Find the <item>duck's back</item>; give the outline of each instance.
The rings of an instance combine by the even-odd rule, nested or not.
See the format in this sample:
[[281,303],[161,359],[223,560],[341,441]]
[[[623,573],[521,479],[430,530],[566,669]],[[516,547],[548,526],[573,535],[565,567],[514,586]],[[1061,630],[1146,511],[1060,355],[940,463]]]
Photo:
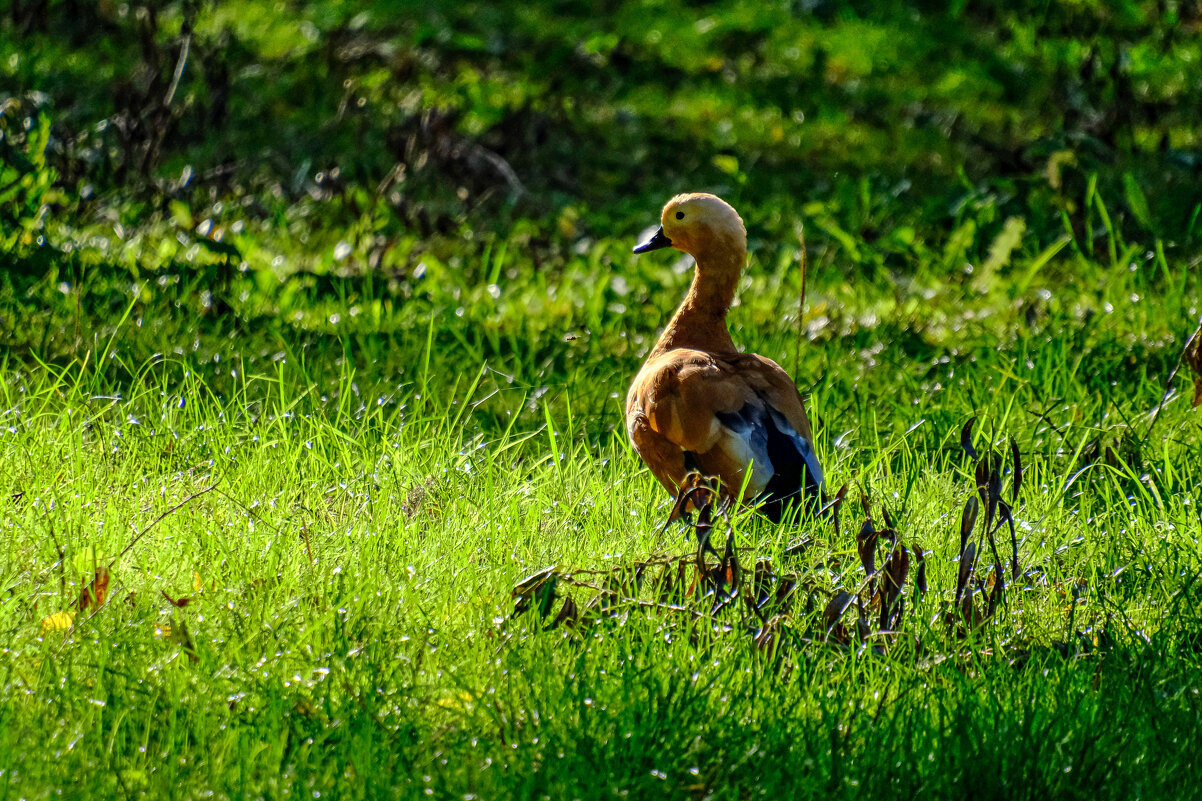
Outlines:
[[667,490],[674,493],[692,470],[721,478],[724,495],[733,496],[746,484],[745,498],[763,496],[765,514],[777,520],[790,500],[819,497],[823,474],[813,448],[810,426],[799,393],[786,372],[772,360],[753,354],[717,353],[681,348],[654,356],[645,363],[630,388],[626,404],[628,432],[636,450]]

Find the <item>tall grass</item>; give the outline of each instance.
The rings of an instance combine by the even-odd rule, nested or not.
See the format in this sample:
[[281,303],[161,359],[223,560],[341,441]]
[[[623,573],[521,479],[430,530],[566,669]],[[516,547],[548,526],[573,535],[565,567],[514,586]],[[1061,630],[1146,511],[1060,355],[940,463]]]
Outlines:
[[[1095,267],[1070,301],[1044,300],[1034,325],[1012,324],[998,296],[927,306],[821,280],[814,296],[843,330],[814,337],[798,368],[820,427],[818,447],[833,485],[852,484],[841,535],[822,522],[781,530],[750,519],[736,520],[738,545],[807,577],[815,601],[788,621],[799,636],[814,626],[827,596],[861,581],[854,539],[861,493],[889,509],[903,539],[928,551],[929,594],[910,598],[902,638],[889,652],[796,638],[767,652],[721,616],[697,626],[635,608],[582,627],[547,630],[536,614],[513,615],[512,585],[542,567],[606,570],[693,547],[687,527],[661,528],[669,501],[627,447],[616,403],[636,356],[604,353],[621,329],[600,323],[566,369],[538,373],[539,343],[515,337],[503,357],[461,318],[431,318],[413,328],[400,381],[371,366],[383,341],[352,334],[267,358],[229,358],[202,365],[185,355],[135,362],[123,354],[141,334],[135,307],[77,361],[6,360],[0,457],[8,547],[1,558],[4,693],[0,765],[15,796],[42,796],[59,786],[82,795],[423,795],[475,797],[750,796],[970,795],[1003,797],[1189,795],[1196,781],[1190,749],[1199,732],[1199,515],[1196,423],[1179,394],[1167,401],[1154,436],[1145,438],[1166,356],[1150,343],[1188,297],[1135,301],[1140,274]],[[996,615],[963,638],[945,622],[957,575],[959,509],[975,487],[959,443],[960,424],[976,413],[978,449],[1016,438],[1028,470],[1016,512],[1023,574]],[[736,335],[766,353],[789,352],[790,334],[764,323],[772,309],[753,296],[735,312]],[[104,605],[80,601],[102,565],[111,571]],[[810,543],[793,557],[784,550],[805,535]]]

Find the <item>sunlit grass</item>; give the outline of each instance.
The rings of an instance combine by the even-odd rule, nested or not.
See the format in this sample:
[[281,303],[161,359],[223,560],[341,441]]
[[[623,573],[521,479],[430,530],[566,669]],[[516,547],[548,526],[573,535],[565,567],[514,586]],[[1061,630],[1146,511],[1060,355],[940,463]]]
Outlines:
[[[539,568],[606,569],[692,548],[684,527],[661,530],[669,502],[626,445],[617,400],[639,353],[605,354],[624,331],[607,316],[584,338],[549,344],[508,334],[503,316],[493,344],[472,327],[483,306],[397,333],[407,360],[390,379],[380,341],[360,333],[300,348],[262,338],[215,346],[221,362],[176,355],[136,363],[123,354],[163,318],[154,305],[135,308],[75,362],[7,361],[3,373],[0,454],[8,545],[2,563],[5,688],[0,766],[22,795],[40,795],[69,776],[93,794],[271,795],[284,792],[498,797],[610,797],[615,793],[724,797],[927,793],[1050,796],[1089,785],[1115,797],[1185,792],[1202,715],[1198,697],[1199,586],[1197,422],[1180,393],[1169,399],[1152,437],[1144,436],[1162,389],[1132,354],[1172,359],[1154,339],[1197,298],[1129,301],[1139,275],[1094,271],[1090,314],[1054,301],[1082,290],[1057,286],[1031,328],[1016,320],[999,293],[983,299],[940,285],[948,300],[926,307],[818,279],[814,296],[836,315],[803,346],[795,373],[809,392],[831,487],[851,483],[841,537],[823,523],[791,530],[738,520],[737,543],[812,583],[816,606],[790,618],[795,637],[770,653],[757,650],[752,635],[635,611],[579,629],[546,631],[533,612],[513,619],[512,585]],[[1016,511],[1023,572],[995,619],[964,640],[944,620],[955,585],[959,511],[974,489],[958,430],[975,413],[978,449],[1017,440],[1028,469]],[[888,652],[808,642],[826,594],[861,582],[854,541],[861,492],[889,508],[904,541],[928,551],[930,594],[909,600],[902,638]],[[733,315],[739,339],[790,364],[794,335],[769,321],[782,301],[750,293]],[[79,596],[101,565],[112,565],[106,604],[79,611]],[[953,348],[913,337],[943,324],[957,327]],[[812,542],[798,557],[782,553],[804,533]],[[75,621],[66,630],[43,622],[65,610]]]
[[[1197,38],[1188,11],[1171,3],[974,4],[720,3],[294,3],[230,0],[224,3],[14,3],[0,15],[0,626],[0,795],[6,798],[387,798],[1182,798],[1198,796],[1202,658],[1202,442],[1185,371],[1168,378],[1201,314]],[[716,543],[731,529],[745,570],[761,561],[799,590],[762,622],[741,601],[723,610],[676,585],[672,604],[655,605],[659,566],[632,580],[644,562],[693,555],[693,531],[663,524],[672,504],[627,444],[621,399],[689,279],[689,260],[667,252],[634,259],[629,249],[670,193],[715,190],[744,215],[752,254],[730,320],[735,343],[780,361],[805,393],[830,491],[849,488],[839,520],[775,526],[745,513],[718,520]],[[974,447],[1007,455],[1020,569],[995,613],[968,627],[951,611],[960,568],[960,516],[977,483],[960,432],[975,417]],[[919,597],[911,570],[899,634],[827,636],[828,599],[861,586],[862,498],[880,529],[888,513],[905,548],[925,551],[929,591]],[[514,585],[550,571],[559,578],[550,614],[515,613]],[[798,264],[805,238],[809,263],[804,308]],[[1026,468],[1013,498],[1013,441]]]

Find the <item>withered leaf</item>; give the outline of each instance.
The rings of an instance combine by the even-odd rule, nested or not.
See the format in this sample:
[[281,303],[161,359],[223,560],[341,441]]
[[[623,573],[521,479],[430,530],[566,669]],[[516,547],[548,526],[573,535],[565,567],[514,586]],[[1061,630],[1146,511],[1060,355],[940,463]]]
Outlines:
[[549,613],[555,597],[555,591],[559,578],[555,566],[551,566],[526,577],[515,584],[512,594],[515,599],[514,611],[513,615],[517,616],[529,609],[534,602],[538,603],[540,617],[544,617]]
[[769,619],[762,626],[757,633],[754,639],[755,644],[760,650],[771,651],[779,640],[779,632],[787,618],[785,615],[779,614]]
[[707,502],[702,505],[699,510],[697,522],[694,529],[698,544],[698,549],[696,555],[696,560],[700,570],[703,564],[705,555],[708,553],[721,558],[712,543],[713,524],[712,519],[712,504]]
[[750,591],[742,595],[744,602],[747,607],[749,612],[756,616],[760,620],[761,624],[766,623],[767,618],[756,601]]
[[734,530],[729,529],[721,565],[726,583],[730,588],[731,593],[737,592],[741,584],[742,571],[734,545]]
[[972,443],[972,430],[977,418],[974,414],[964,425],[961,430],[960,439],[960,443],[963,450],[973,459],[978,459],[979,455]]
[[993,581],[988,603],[988,616],[992,617],[998,605],[1003,600],[1005,585],[1002,563],[996,563],[994,572],[992,577]]
[[[995,529],[991,528],[986,528],[986,533],[989,546],[996,565],[1000,566],[1002,562],[996,543],[995,534]],[[1003,500],[998,502],[1003,508],[1007,507]]]
[[958,603],[963,596],[965,588],[969,586],[969,582],[972,576],[976,558],[976,547],[975,543],[969,542],[965,547],[961,554],[958,573],[956,597]]
[[796,578],[792,576],[785,576],[778,583],[775,595],[775,603],[782,613],[786,612],[791,603],[797,584]]
[[97,566],[94,578],[81,592],[76,604],[77,609],[82,612],[90,608],[98,608],[104,605],[109,587],[110,575],[106,566]]
[[1190,368],[1193,373],[1194,391],[1194,397],[1192,401],[1192,409],[1202,405],[1202,319],[1198,327],[1188,340],[1182,354],[1182,359]]
[[1023,467],[1019,448],[1017,443],[1012,436],[1010,442],[1013,467],[1012,502],[1018,503],[1018,497],[1022,482],[1023,474]]
[[1012,579],[1017,579],[1019,572],[1018,545],[1014,520],[1011,507],[1004,502],[1000,502],[999,507],[1001,519],[1005,521],[1008,525],[1011,537],[1012,551]]
[[905,547],[898,547],[893,550],[886,560],[882,570],[881,592],[880,630],[894,630],[900,608],[898,601],[905,579],[908,574],[910,561],[909,553]]
[[962,557],[970,539],[972,531],[975,526],[979,511],[979,504],[975,496],[970,496],[965,505],[962,517],[960,532],[960,553]]
[[925,594],[928,590],[926,575],[926,554],[920,546],[915,545],[914,548],[917,565],[915,576],[915,585],[920,593]]
[[857,549],[862,564],[867,575],[872,576],[875,572],[875,554],[878,534],[873,525],[871,519],[865,519],[857,538]]
[[897,547],[886,560],[883,570],[885,580],[883,584],[894,597],[900,592],[909,573],[910,561],[909,551],[904,547]]
[[840,511],[843,504],[848,493],[849,485],[845,482],[836,493],[834,497],[820,510],[819,515],[829,513],[831,517],[836,537],[837,538],[841,535],[840,522]]
[[548,628],[553,630],[563,624],[575,625],[579,617],[579,610],[574,600],[569,596],[564,599],[562,607]]
[[674,522],[682,518],[693,510],[698,510],[708,506],[715,496],[713,481],[703,476],[698,471],[687,474],[679,489],[674,503],[664,527],[665,529]]
[[175,607],[182,608],[186,607],[192,599],[189,597],[181,597],[177,599],[174,599],[164,591],[161,589],[161,593],[166,600]]
[[855,601],[855,597],[845,590],[840,590],[831,600],[825,608],[823,617],[828,639],[832,639],[841,643],[847,643],[851,639],[845,627],[841,624],[841,620],[847,609],[851,607]]
[[872,634],[870,627],[863,617],[858,617],[856,623],[856,629],[858,640],[862,643],[866,641]]
[[519,580],[514,586],[512,593],[515,596],[522,595],[536,588],[543,583],[551,578],[555,571],[557,566],[553,565],[542,569]]
[[979,461],[976,466],[975,473],[978,494],[981,502],[985,509],[985,526],[987,530],[991,527],[998,500],[1000,496],[1001,476],[995,455],[992,451]]
[[973,601],[973,593],[971,592],[965,594],[959,605],[959,610],[964,627],[969,630],[974,630],[987,620],[988,616],[985,610],[976,606]]

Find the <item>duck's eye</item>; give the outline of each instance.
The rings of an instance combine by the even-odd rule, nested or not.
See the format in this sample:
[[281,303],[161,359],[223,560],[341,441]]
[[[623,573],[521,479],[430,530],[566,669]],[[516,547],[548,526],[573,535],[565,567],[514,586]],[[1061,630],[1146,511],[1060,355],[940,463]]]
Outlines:
[[685,215],[686,214],[682,211],[678,211],[675,215],[676,219],[680,220],[684,219]]

